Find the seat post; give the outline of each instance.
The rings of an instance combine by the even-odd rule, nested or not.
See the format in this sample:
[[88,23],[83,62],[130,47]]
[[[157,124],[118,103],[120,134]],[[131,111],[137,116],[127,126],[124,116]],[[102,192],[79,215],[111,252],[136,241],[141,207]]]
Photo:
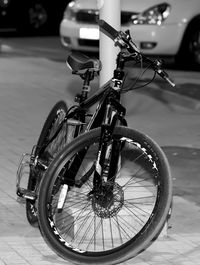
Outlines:
[[84,77],[82,77],[84,80],[83,84],[81,98],[82,96],[82,101],[86,100],[88,96],[88,92],[89,93],[91,88],[90,87],[90,83],[92,79],[93,81],[94,77],[94,71],[87,70],[84,75]]

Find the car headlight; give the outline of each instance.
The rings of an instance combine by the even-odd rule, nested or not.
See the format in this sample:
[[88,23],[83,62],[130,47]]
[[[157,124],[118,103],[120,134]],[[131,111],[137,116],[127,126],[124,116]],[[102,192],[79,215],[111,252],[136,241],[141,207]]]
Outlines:
[[76,16],[76,13],[75,2],[73,1],[69,3],[65,10],[64,14],[64,18],[68,19],[69,20],[75,20]]
[[141,13],[136,16],[132,16],[132,20],[133,24],[142,24],[157,25],[161,25],[164,20],[169,16],[171,10],[171,6],[169,4],[165,3],[164,3],[152,7]]

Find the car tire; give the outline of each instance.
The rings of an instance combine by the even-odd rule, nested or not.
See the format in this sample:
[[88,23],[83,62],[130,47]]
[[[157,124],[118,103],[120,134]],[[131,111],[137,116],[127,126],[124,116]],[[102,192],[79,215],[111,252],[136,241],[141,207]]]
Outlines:
[[194,23],[190,24],[184,36],[180,50],[176,58],[176,62],[182,67],[186,68],[195,69],[199,70],[200,68],[200,20],[198,20]]
[[33,35],[47,33],[49,20],[49,16],[48,11],[44,4],[40,1],[30,1],[28,5],[29,6],[26,6],[22,12],[21,19],[19,19],[19,23],[18,28],[19,32],[20,32],[27,35]]

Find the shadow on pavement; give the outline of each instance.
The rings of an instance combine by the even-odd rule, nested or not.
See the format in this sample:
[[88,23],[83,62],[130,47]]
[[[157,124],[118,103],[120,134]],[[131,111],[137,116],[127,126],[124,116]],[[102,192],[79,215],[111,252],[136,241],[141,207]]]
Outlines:
[[169,161],[172,173],[173,180],[173,190],[175,196],[180,196],[188,200],[193,202],[198,205],[200,205],[200,176],[199,171],[200,173],[200,149],[185,147],[168,146],[170,147],[162,147]]

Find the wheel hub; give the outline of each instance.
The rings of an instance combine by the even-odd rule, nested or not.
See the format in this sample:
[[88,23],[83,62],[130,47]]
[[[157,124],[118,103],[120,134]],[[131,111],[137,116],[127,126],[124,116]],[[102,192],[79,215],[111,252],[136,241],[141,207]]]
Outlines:
[[98,217],[103,218],[109,218],[114,216],[119,212],[122,207],[124,203],[124,193],[121,186],[117,183],[113,183],[108,181],[109,182],[104,183],[102,187],[101,191],[95,192],[94,193],[92,197],[92,207],[94,212]]

